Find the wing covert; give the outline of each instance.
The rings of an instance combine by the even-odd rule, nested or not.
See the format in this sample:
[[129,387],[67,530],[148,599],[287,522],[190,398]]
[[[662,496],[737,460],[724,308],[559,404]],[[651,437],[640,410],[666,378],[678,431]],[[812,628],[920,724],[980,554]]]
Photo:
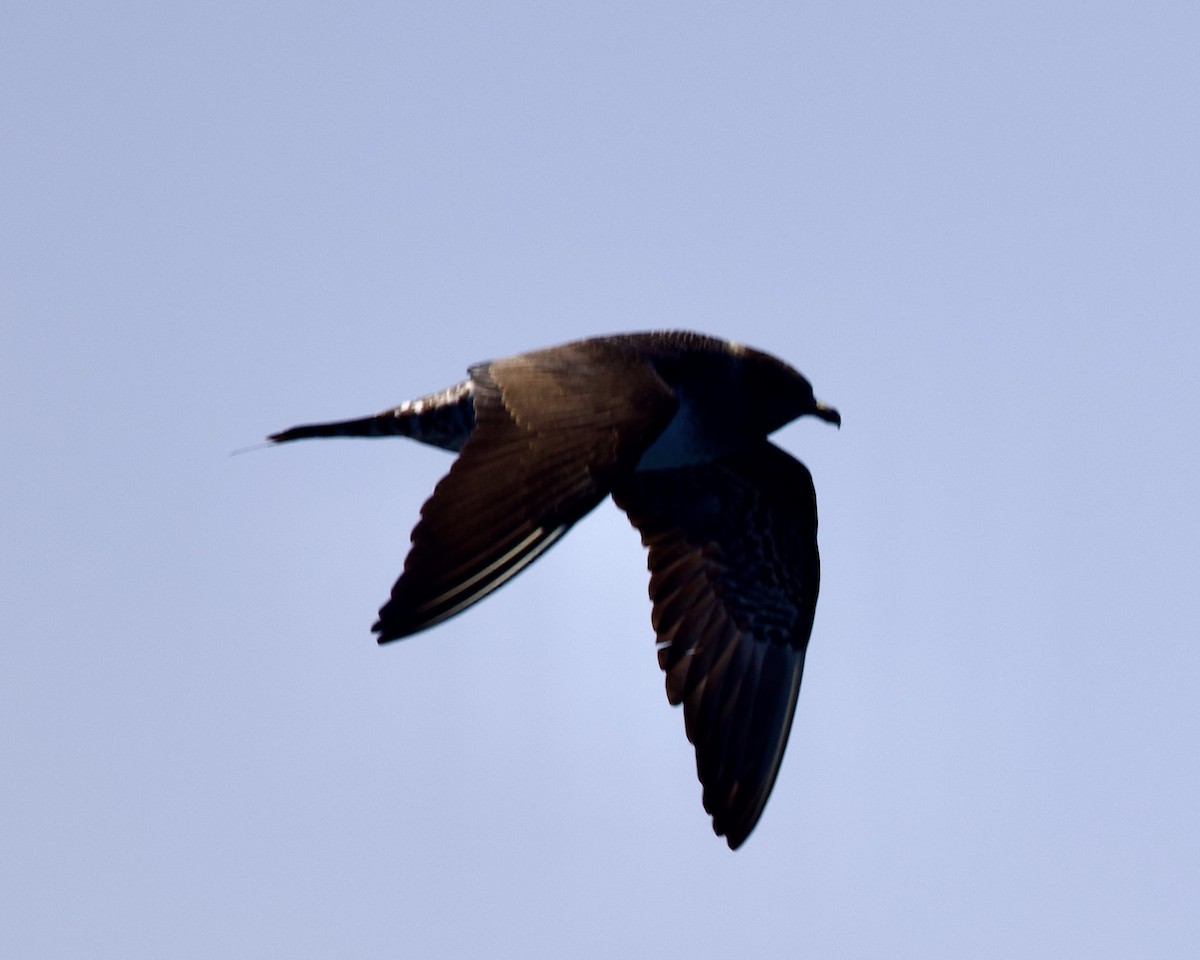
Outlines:
[[627,470],[675,413],[675,396],[650,365],[625,346],[583,342],[569,347],[536,352],[472,367],[476,425],[454,464],[423,506],[404,569],[374,627],[380,643],[407,636],[451,617],[478,601],[527,567],[608,494],[615,476]]

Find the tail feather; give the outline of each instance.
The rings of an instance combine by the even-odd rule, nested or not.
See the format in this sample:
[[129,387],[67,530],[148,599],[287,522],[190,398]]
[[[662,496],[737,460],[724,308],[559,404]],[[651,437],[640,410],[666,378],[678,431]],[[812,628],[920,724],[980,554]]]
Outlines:
[[309,438],[346,437],[380,437],[405,432],[396,428],[399,421],[391,410],[375,415],[359,419],[296,426],[268,436],[267,440],[280,443]]
[[472,381],[465,381],[444,391],[404,403],[397,407],[364,418],[296,426],[268,436],[267,440],[276,443],[312,438],[345,437],[368,438],[391,436],[403,436],[452,451],[458,451],[474,429],[475,422]]

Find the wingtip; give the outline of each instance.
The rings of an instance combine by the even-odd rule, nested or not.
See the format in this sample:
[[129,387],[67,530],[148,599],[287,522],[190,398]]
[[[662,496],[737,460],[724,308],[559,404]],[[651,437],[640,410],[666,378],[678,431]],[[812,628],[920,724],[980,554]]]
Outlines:
[[757,817],[748,826],[744,823],[729,822],[729,818],[725,818],[725,822],[718,822],[718,818],[714,815],[713,822],[713,829],[717,836],[723,837],[731,851],[736,851],[744,844],[757,825]]
[[382,646],[402,638],[405,634],[390,630],[380,621],[376,621],[371,628],[373,634],[378,645]]
[[403,616],[403,610],[398,613],[388,603],[380,611],[379,617],[371,628],[377,643],[382,646],[411,636],[433,625],[436,621],[415,621],[410,617]]

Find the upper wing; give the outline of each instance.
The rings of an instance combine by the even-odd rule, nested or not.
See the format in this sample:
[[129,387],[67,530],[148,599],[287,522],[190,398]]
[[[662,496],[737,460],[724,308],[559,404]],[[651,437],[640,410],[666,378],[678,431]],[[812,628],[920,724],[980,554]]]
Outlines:
[[757,823],[777,776],[794,714],[819,586],[816,503],[811,473],[800,463],[765,440],[747,451],[702,466],[631,474],[612,493],[648,546],[653,620],[670,703],[683,704],[687,736],[695,747],[705,809],[712,815],[714,831],[736,850]]
[[380,642],[401,638],[445,620],[486,596],[525,568],[607,495],[616,476],[631,469],[638,456],[673,416],[677,402],[651,365],[626,346],[586,341],[472,367],[476,426],[454,464],[424,506],[403,571],[374,627]]

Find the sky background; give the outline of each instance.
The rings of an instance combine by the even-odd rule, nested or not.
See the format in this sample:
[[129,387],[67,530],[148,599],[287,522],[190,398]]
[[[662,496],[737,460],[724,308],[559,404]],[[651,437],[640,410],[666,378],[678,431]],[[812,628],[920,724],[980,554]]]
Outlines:
[[[1200,949],[1200,513],[1197,509],[1200,329],[1200,10],[1195,3],[304,3],[15,2],[6,4],[0,35],[0,403],[4,409],[0,582],[0,953],[7,957],[934,958],[1194,956]],[[841,432],[809,419],[775,435],[816,476],[825,575],[793,735],[774,794],[756,831],[736,854],[710,833],[680,712],[667,705],[655,659],[643,549],[622,514],[606,503],[512,585],[435,631],[379,649],[368,630],[401,567],[417,512],[451,457],[401,440],[314,442],[231,457],[230,452],[298,422],[363,415],[459,381],[470,363],[593,334],[692,327],[759,346],[792,362],[845,417]]]

